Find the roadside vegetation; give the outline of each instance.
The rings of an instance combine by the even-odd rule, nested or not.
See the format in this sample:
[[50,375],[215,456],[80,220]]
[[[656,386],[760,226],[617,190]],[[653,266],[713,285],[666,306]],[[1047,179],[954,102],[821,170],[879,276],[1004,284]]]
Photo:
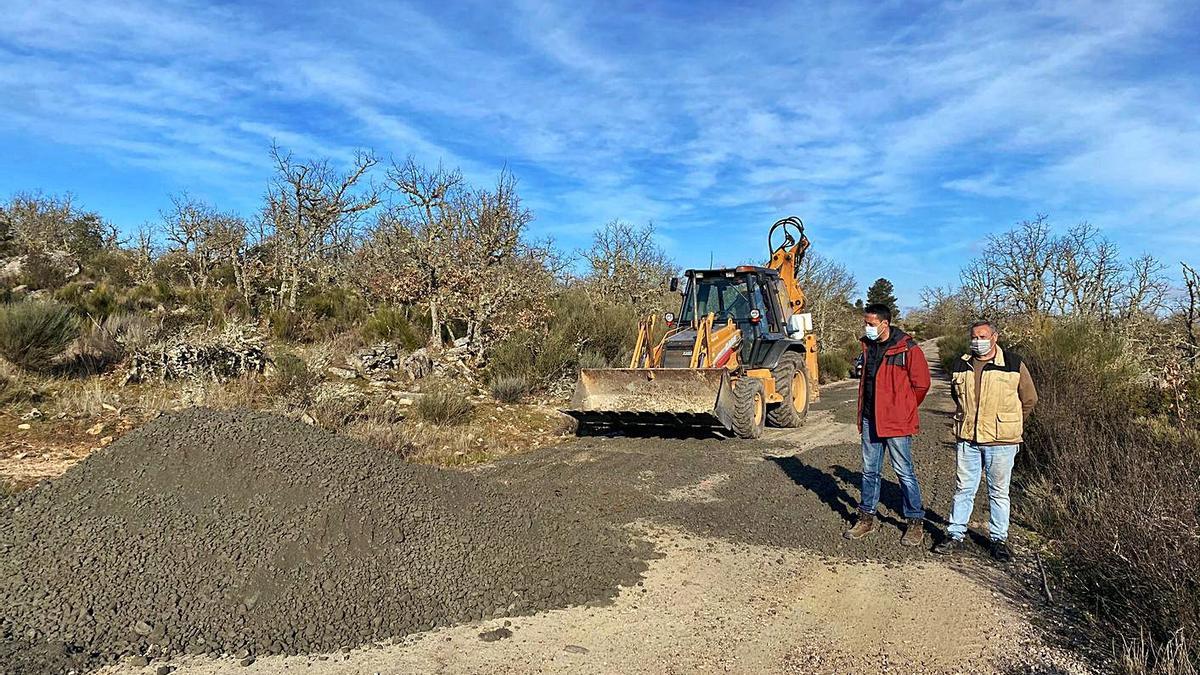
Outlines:
[[[588,248],[569,252],[529,236],[534,215],[522,202],[515,177],[504,170],[488,185],[472,185],[457,171],[405,161],[389,163],[362,151],[342,165],[326,159],[303,160],[280,148],[271,148],[275,172],[256,213],[234,213],[185,193],[174,195],[157,219],[138,228],[119,227],[67,196],[22,192],[0,203],[0,436],[6,486],[50,476],[156,415],[194,405],[266,409],[368,440],[417,461],[465,465],[563,439],[572,427],[554,408],[569,394],[578,368],[627,364],[641,315],[676,310],[680,297],[667,289],[679,268],[655,242],[655,228],[614,221],[598,225]],[[845,378],[854,359],[858,318],[851,299],[856,283],[844,267],[821,255],[809,255],[801,273],[822,349],[823,380]]]
[[964,266],[958,289],[927,289],[918,317],[927,334],[944,334],[939,343],[944,366],[967,351],[966,327],[974,318],[985,317],[999,322],[1002,346],[1024,355],[1040,393],[1039,403],[1029,422],[1016,474],[1018,505],[1014,513],[1043,538],[1056,580],[1086,605],[1091,620],[1113,646],[1113,665],[1127,673],[1195,673],[1200,664],[1200,465],[1200,279],[1191,267],[1182,265],[1183,288],[1172,288],[1163,265],[1149,256],[1123,260],[1115,246],[1086,224],[1057,235],[1043,216],[989,239],[980,257]]

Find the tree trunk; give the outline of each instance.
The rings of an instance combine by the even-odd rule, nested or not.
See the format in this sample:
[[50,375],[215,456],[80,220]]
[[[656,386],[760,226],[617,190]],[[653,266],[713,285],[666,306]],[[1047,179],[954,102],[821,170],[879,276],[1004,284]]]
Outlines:
[[439,348],[441,345],[441,324],[438,305],[436,297],[431,295],[429,302],[431,325],[431,331],[428,345],[432,348]]

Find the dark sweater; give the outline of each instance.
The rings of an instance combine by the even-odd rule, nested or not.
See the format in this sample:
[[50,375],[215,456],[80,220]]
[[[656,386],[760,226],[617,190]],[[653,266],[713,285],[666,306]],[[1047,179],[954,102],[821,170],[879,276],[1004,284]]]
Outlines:
[[878,341],[867,341],[866,355],[864,361],[863,380],[863,416],[869,420],[874,420],[874,408],[875,378],[886,351],[903,339],[906,335],[900,328],[891,327],[888,339],[882,342]]

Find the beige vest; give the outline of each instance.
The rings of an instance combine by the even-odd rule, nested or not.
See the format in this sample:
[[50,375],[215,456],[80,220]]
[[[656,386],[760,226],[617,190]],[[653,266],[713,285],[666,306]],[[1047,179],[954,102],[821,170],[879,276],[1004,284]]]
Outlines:
[[967,354],[954,364],[951,375],[953,391],[958,408],[955,418],[955,431],[958,439],[983,444],[994,444],[998,443],[1015,444],[1022,442],[1023,430],[1022,406],[1018,393],[1021,361],[1019,357],[1011,354],[1007,355],[997,346],[997,353],[992,361],[983,366],[981,381],[981,391],[976,391],[975,373],[972,367],[971,355]]

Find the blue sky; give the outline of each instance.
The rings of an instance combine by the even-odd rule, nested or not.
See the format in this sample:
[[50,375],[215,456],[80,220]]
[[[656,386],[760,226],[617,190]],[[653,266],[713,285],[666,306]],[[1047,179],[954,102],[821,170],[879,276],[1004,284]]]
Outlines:
[[1042,211],[1063,227],[1085,219],[1099,226],[1130,255],[1151,251],[1169,262],[1200,261],[1200,4],[1161,2],[561,3],[299,3],[0,0],[0,172],[0,195],[28,189],[65,192],[129,230],[154,217],[180,189],[250,215],[256,210],[270,173],[267,151],[272,138],[303,156],[348,157],[355,147],[459,167],[474,181],[489,182],[504,164],[514,171],[535,214],[534,232],[571,249],[585,244],[593,228],[612,218],[655,223],[663,246],[685,267],[762,259],[766,227],[778,217],[795,213],[807,222],[814,250],[846,263],[864,287],[880,275],[894,280],[902,305],[914,304],[919,287],[952,281],[983,237]]

